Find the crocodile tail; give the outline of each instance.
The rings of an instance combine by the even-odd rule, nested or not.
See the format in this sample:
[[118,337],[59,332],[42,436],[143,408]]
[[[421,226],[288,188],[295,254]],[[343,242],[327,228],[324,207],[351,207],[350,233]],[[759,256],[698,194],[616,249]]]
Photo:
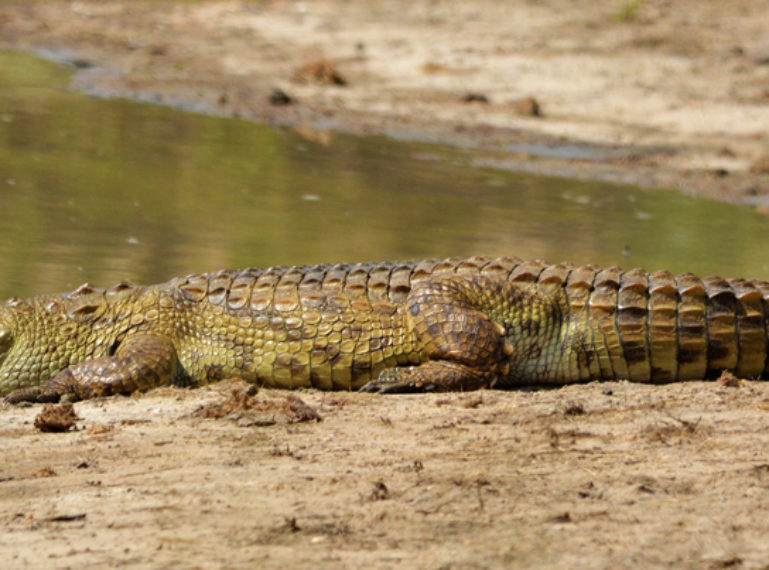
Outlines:
[[769,300],[769,284],[741,279],[726,280],[719,277],[698,278],[691,274],[678,275],[673,281],[667,272],[659,272],[649,276],[649,321],[648,334],[650,349],[650,381],[662,381],[717,378],[725,369],[741,377],[755,378],[763,376],[766,370],[767,344],[765,299]]
[[592,338],[583,339],[583,345],[592,347],[587,357],[574,359],[576,370],[570,375],[576,379],[600,378],[652,382],[717,378],[725,369],[741,377],[754,378],[767,376],[767,335],[769,316],[769,283],[762,281],[712,277],[701,279],[689,273],[674,277],[670,272],[662,271],[650,274],[638,269],[624,272],[616,267],[594,273],[589,289],[584,276],[577,282],[570,276],[566,283],[566,291],[572,320],[581,314],[588,324],[583,328]]

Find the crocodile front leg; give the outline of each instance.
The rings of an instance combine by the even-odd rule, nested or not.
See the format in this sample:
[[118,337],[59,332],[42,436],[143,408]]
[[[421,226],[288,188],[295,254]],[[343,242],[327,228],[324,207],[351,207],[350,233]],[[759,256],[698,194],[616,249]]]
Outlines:
[[469,391],[492,386],[509,372],[511,355],[515,351],[506,338],[506,327],[491,318],[495,309],[519,296],[521,292],[513,286],[478,276],[450,277],[422,282],[414,286],[407,301],[408,325],[429,360],[415,366],[402,366],[383,370],[378,378],[361,387],[361,391],[386,393],[434,391]]
[[168,383],[174,378],[178,365],[178,361],[175,349],[169,341],[152,335],[137,335],[123,341],[112,356],[91,359],[71,366],[55,376],[44,385],[16,390],[6,396],[5,401],[14,404],[22,402],[56,402],[62,399],[74,401],[116,394],[129,394],[137,390],[142,391]]

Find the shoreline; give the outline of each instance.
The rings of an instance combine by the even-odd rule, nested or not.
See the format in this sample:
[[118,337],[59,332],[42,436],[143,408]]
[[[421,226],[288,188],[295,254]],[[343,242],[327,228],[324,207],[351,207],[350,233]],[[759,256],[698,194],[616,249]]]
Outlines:
[[[644,2],[621,20],[616,7],[579,8],[558,0],[543,5],[508,7],[492,3],[357,3],[352,6],[338,0],[314,3],[268,2],[131,3],[124,1],[11,3],[0,8],[0,43],[6,47],[38,53],[74,65],[73,87],[95,96],[121,97],[258,122],[332,137],[334,132],[423,141],[477,149],[495,167],[530,173],[679,189],[683,193],[743,204],[769,213],[769,66],[763,60],[763,46],[748,44],[750,30],[760,25],[762,11],[747,1],[731,7],[715,4],[697,11],[694,3]],[[719,16],[728,16],[730,27],[714,25]]]

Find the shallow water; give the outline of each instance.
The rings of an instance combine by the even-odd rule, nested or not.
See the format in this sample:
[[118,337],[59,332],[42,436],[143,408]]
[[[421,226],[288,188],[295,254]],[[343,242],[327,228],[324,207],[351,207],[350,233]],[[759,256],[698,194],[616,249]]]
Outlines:
[[248,122],[178,112],[168,108],[120,100],[98,100],[69,90],[70,69],[26,55],[0,52],[0,297],[67,290],[87,281],[104,287],[124,278],[141,283],[161,282],[176,274],[236,267],[340,261],[386,260],[476,254],[533,257],[605,265],[769,278],[767,219],[746,208],[683,196],[675,192],[527,175],[471,166],[477,157],[470,150],[391,140],[273,129]]

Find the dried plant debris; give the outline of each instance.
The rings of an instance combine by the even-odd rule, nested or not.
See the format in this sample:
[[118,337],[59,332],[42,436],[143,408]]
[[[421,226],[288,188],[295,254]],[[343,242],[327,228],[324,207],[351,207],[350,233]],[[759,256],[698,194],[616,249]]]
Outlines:
[[58,475],[56,471],[50,466],[46,466],[36,471],[25,473],[24,476],[26,478],[41,478],[54,477]]
[[46,404],[34,420],[34,426],[39,430],[43,432],[65,432],[71,429],[80,418],[77,416],[71,403],[63,403],[61,404]]
[[702,418],[698,418],[693,421],[680,418],[668,413],[663,421],[648,425],[642,430],[641,434],[647,441],[667,444],[676,443],[680,443],[698,438],[704,437],[712,433],[712,428],[701,423]]
[[245,389],[233,388],[224,400],[202,406],[193,413],[194,416],[209,419],[218,419],[223,418],[236,423],[241,427],[260,426],[268,426],[278,424],[289,424],[323,420],[316,410],[294,394],[274,396],[259,393],[255,386],[251,386]]
[[281,89],[275,88],[270,94],[268,98],[270,104],[274,106],[285,106],[290,105],[294,102],[293,98]]
[[308,63],[299,68],[294,74],[293,80],[304,83],[314,83],[324,85],[345,86],[349,83],[337,70],[332,62],[325,60],[319,60]]
[[380,480],[374,483],[371,491],[368,495],[367,498],[368,501],[381,501],[386,500],[390,498],[390,491],[384,481]]
[[732,373],[726,370],[724,370],[717,380],[718,385],[725,387],[739,387],[741,384],[741,380]]
[[520,99],[519,99],[512,102],[513,110],[517,115],[531,117],[538,117],[542,116],[541,106],[537,100],[533,97],[525,97]]
[[462,97],[462,101],[466,103],[476,103],[489,104],[489,98],[485,94],[477,92],[469,92]]

